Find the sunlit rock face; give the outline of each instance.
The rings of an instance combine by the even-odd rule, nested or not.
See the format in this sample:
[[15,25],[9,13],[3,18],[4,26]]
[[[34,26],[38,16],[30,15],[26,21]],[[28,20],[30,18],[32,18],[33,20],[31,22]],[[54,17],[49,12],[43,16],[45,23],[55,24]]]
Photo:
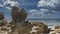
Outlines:
[[35,22],[30,24],[34,25],[33,26],[31,31],[29,32],[32,34],[42,34],[40,33],[44,34],[48,33],[48,29],[47,25],[46,25],[42,23],[39,23]]
[[26,19],[27,14],[24,9],[19,9],[19,8],[14,6],[13,8],[12,6],[12,13],[11,13],[13,21],[18,22],[20,22]]
[[58,26],[60,25],[56,26],[53,28],[51,28],[49,34],[60,34],[60,26]]

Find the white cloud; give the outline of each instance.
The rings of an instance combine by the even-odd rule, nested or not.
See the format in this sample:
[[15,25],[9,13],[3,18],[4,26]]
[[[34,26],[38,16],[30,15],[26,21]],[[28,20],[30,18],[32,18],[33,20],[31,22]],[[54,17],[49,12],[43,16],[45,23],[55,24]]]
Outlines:
[[34,12],[38,10],[36,10],[31,10],[28,12]]
[[9,0],[5,0],[7,1],[4,1],[3,5],[5,6],[9,4],[11,5],[9,6],[18,6],[20,4],[18,2]]
[[4,7],[1,3],[0,6],[0,7]]
[[47,9],[40,9],[40,12],[42,16],[50,15],[50,11],[51,12],[53,13],[53,12]]
[[56,11],[47,9],[40,9],[41,13],[45,15],[50,15],[52,13],[58,13]]
[[53,13],[56,13],[56,11],[52,10],[45,9],[42,9],[38,10],[29,10],[30,12],[29,17],[32,18],[38,18],[50,15]]
[[52,10],[53,13],[58,13],[56,11]]
[[[54,8],[58,5],[55,4],[59,4],[59,0],[40,0],[38,3],[38,7],[43,7],[44,5],[47,9],[42,8],[44,9],[39,8],[41,9],[39,10],[41,15],[44,15],[42,16],[46,15],[50,15],[52,13],[56,13],[56,11],[52,9],[53,8]],[[51,8],[49,7],[53,7],[52,8]]]
[[10,10],[11,8],[11,7],[15,6],[19,7],[20,4],[16,1],[10,0],[2,0],[2,5],[0,2],[0,7],[3,7]]
[[47,3],[46,1],[42,0],[40,0],[38,3],[38,7],[43,6]]
[[59,0],[49,0],[51,1],[47,0],[40,0],[38,3],[38,7],[45,6],[49,6],[54,7],[56,6],[54,5],[59,3]]
[[42,13],[47,12],[49,12],[48,9],[40,9],[40,10]]
[[11,8],[9,7],[4,7],[7,9],[11,10]]
[[47,9],[42,9],[38,10],[28,10],[32,13],[30,14],[36,17],[40,16],[40,17],[48,15],[49,14],[45,14],[49,12]]

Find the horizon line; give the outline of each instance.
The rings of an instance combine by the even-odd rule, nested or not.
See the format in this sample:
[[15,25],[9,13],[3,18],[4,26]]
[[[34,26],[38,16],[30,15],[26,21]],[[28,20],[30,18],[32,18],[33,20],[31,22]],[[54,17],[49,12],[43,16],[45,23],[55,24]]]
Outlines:
[[27,19],[30,20],[60,20],[60,19]]

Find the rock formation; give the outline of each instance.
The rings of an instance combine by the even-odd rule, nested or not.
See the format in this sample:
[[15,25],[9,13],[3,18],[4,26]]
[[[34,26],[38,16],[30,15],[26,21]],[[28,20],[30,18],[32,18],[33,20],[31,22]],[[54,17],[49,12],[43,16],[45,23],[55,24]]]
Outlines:
[[30,33],[35,33],[33,34],[37,33],[35,34],[42,34],[40,33],[46,34],[48,31],[48,26],[40,22],[39,23],[37,22],[32,22],[31,24],[33,25],[32,30],[31,29]]
[[19,8],[14,6],[12,9],[12,13],[11,13],[13,21],[18,22],[25,21],[25,20],[27,16],[27,14],[24,9],[19,9]]
[[2,26],[6,25],[7,22],[6,21],[4,17],[4,15],[1,11],[0,14],[0,26]]
[[0,12],[0,20],[3,20],[4,18],[4,16],[2,12]]

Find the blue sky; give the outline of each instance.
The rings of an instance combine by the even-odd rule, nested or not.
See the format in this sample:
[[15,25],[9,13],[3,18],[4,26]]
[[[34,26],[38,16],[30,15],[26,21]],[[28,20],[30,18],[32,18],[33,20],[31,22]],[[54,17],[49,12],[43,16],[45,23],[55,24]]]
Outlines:
[[60,0],[0,0],[0,12],[4,12],[5,17],[7,20],[11,20],[11,14],[10,16],[11,11],[11,7],[14,6],[16,6],[20,8],[24,8],[28,14],[27,19],[60,19]]
[[[11,11],[12,7],[11,9],[12,6],[16,6],[20,8],[24,8],[25,10],[28,14],[27,19],[26,17],[27,21],[29,19],[60,19],[60,0],[0,0],[0,12],[3,12],[5,17],[7,21],[11,21],[12,20],[11,17]],[[39,20],[37,21],[42,21],[48,25],[49,25],[49,27],[52,27],[60,24],[60,20]],[[52,25],[53,26],[51,26],[51,25]]]

